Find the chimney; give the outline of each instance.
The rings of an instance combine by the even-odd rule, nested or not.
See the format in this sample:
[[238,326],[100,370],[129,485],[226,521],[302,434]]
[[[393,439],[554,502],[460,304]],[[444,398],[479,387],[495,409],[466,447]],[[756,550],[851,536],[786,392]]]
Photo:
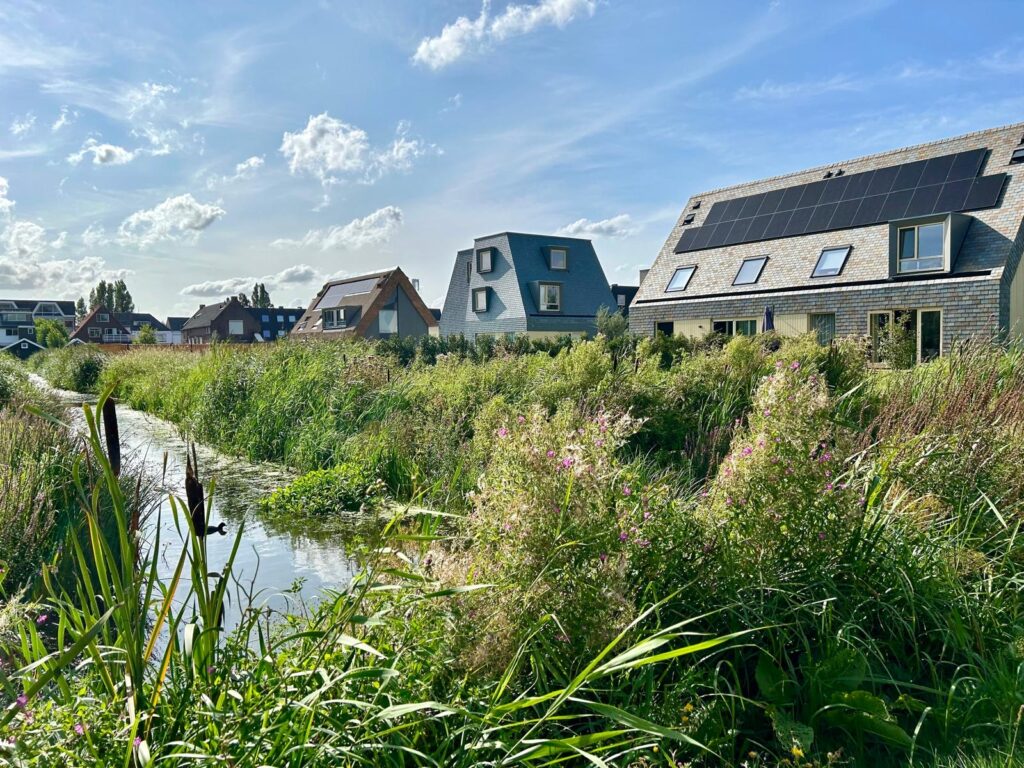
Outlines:
[[641,286],[645,279],[650,269],[641,269],[639,272],[639,281]]
[[411,281],[413,287],[416,291],[418,293],[420,289],[420,280],[416,278],[412,278]]
[[206,305],[204,304],[200,304],[199,306],[199,310],[200,310],[204,309]]

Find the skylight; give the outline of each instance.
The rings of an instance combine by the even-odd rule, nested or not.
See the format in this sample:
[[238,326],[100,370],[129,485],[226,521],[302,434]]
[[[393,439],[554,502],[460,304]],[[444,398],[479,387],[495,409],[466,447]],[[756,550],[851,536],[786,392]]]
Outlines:
[[850,245],[833,248],[827,248],[822,251],[811,277],[817,277],[836,276],[841,273],[851,249]]
[[745,259],[741,265],[737,274],[732,285],[744,285],[757,283],[768,258],[765,256]]
[[1012,154],[1010,160],[1010,164],[1016,164],[1024,162],[1024,145],[1015,149]]
[[673,292],[682,291],[686,289],[690,280],[695,272],[696,266],[684,266],[676,269],[666,288],[666,292]]

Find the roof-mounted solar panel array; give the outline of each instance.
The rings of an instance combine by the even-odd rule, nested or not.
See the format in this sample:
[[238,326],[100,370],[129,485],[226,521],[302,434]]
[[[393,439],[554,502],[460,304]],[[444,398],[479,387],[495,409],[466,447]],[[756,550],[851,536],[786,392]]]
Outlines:
[[822,180],[714,203],[701,226],[685,230],[675,249],[676,253],[873,225],[899,219],[943,213],[979,210],[997,206],[1007,174],[977,177],[988,150],[983,148],[852,174],[836,175]]

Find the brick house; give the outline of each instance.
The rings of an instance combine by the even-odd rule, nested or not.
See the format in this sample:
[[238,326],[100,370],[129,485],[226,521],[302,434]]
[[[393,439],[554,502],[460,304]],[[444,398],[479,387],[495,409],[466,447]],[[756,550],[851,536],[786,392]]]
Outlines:
[[878,340],[892,328],[902,326],[916,343],[918,360],[946,353],[955,341],[1024,334],[1024,277],[1018,269],[1024,242],[1024,125],[1019,123],[691,196],[631,306],[630,327],[636,333],[666,332],[699,337],[709,333],[748,334],[762,331],[766,307],[773,309],[775,330],[787,335],[816,332],[823,343],[837,336],[868,336],[877,355]]
[[399,267],[390,270],[330,281],[325,284],[299,319],[291,333],[299,338],[308,336],[382,338],[395,336],[404,337],[436,334],[437,319],[420,297],[416,286]]
[[87,343],[128,344],[132,342],[132,335],[129,329],[119,321],[117,316],[103,305],[99,305],[88,314],[70,336],[69,343]]
[[566,334],[580,335],[594,331],[597,312],[603,306],[612,311],[629,305],[629,291],[622,285],[623,305],[613,294],[591,242],[585,239],[505,232],[475,240],[472,248],[458,252],[442,312],[440,332],[443,336],[462,334],[471,340],[480,335],[524,334],[535,339]]
[[212,305],[201,305],[197,312],[184,323],[181,330],[182,342],[188,344],[207,344],[213,341],[227,341],[239,343],[249,343],[262,338],[260,324],[248,308],[242,305],[236,297]]

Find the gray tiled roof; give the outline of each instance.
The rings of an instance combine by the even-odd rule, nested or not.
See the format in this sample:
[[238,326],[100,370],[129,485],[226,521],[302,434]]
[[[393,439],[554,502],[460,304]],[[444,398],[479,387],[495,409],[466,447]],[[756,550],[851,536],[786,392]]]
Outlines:
[[[997,278],[1006,264],[1024,219],[1024,165],[1008,165],[1012,151],[1022,142],[1024,123],[901,149],[694,195],[688,200],[635,299],[640,303],[663,300],[691,300],[702,296],[741,295],[757,291],[795,289],[889,280],[889,227],[887,223],[852,229],[812,234],[676,254],[674,249],[686,226],[699,226],[715,202],[820,180],[827,171],[840,169],[849,174],[985,147],[990,152],[979,174],[1007,173],[1009,177],[999,207],[970,212],[973,220],[952,270],[952,275],[987,272]],[[822,249],[849,244],[853,247],[841,276],[812,279],[812,273]],[[769,260],[756,286],[732,286],[732,282],[744,257],[769,256]],[[666,295],[665,289],[676,268],[689,265],[697,267],[686,291]],[[689,214],[695,215],[691,225],[682,223]]]

